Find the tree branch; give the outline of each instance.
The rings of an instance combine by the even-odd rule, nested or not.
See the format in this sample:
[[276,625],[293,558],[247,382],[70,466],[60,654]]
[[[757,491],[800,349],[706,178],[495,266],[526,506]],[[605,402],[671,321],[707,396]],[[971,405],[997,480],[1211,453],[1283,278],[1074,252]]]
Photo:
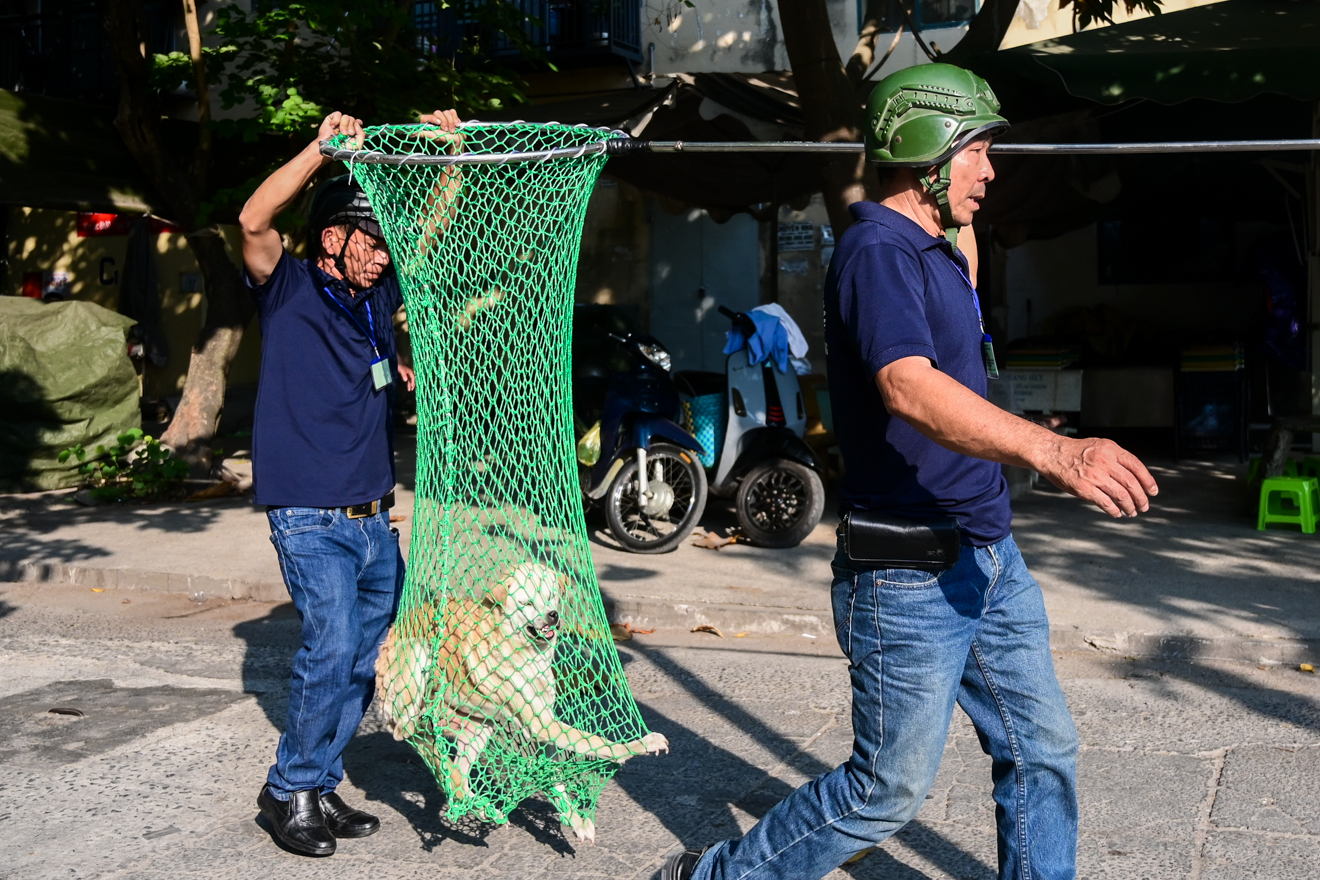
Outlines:
[[[858,141],[862,139],[862,106],[858,98],[856,86],[845,71],[834,37],[825,0],[781,0],[779,8],[785,44],[804,115],[804,133],[808,139],[820,141]],[[816,160],[822,177],[825,204],[837,236],[852,222],[848,205],[871,196],[864,156],[823,156]]]
[[982,7],[972,21],[967,32],[957,44],[941,57],[942,61],[957,65],[964,65],[967,59],[976,54],[997,51],[1005,36],[1016,14],[1020,0],[984,0]]
[[865,74],[873,65],[877,40],[882,28],[891,0],[867,0],[857,44],[852,55],[845,66],[845,71],[853,84],[860,84]]
[[202,42],[195,0],[182,0],[184,18],[189,44],[189,50],[194,72],[194,82],[198,106],[198,143],[193,165],[193,177],[199,193],[206,190],[207,180],[211,157],[211,112],[208,81],[202,51]]

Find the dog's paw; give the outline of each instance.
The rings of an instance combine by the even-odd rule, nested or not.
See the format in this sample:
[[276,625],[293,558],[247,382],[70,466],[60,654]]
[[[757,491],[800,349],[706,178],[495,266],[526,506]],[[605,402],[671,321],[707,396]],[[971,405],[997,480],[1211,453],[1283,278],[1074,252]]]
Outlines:
[[595,826],[592,820],[583,816],[575,811],[560,817],[563,824],[570,828],[579,842],[590,845],[595,845]]
[[656,732],[649,733],[640,741],[648,754],[657,754],[662,751],[667,754],[669,751],[669,744],[667,739],[663,734]]

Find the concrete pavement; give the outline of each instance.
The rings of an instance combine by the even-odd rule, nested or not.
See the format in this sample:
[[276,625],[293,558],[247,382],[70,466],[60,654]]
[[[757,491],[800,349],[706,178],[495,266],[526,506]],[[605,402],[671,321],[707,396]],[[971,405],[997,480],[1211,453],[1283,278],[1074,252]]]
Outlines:
[[[503,828],[444,821],[442,795],[408,747],[389,738],[371,714],[345,754],[344,797],[381,815],[384,827],[375,837],[342,843],[339,855],[314,861],[279,850],[256,818],[254,800],[285,716],[287,663],[298,642],[296,621],[283,603],[195,601],[179,595],[108,589],[100,593],[53,584],[0,584],[0,801],[0,876],[5,880],[207,878],[573,878],[651,880],[665,852],[678,842],[697,847],[741,832],[796,786],[847,757],[851,735],[846,667],[833,640],[786,634],[725,638],[666,629],[619,645],[629,680],[649,726],[670,737],[671,755],[637,758],[624,766],[600,799],[598,847],[581,847],[565,839],[547,803],[530,799]],[[1320,681],[1293,669],[1236,663],[1127,659],[1091,650],[1056,653],[1056,664],[1082,737],[1080,877],[1218,880],[1311,878],[1320,854]],[[917,819],[874,853],[829,875],[834,880],[990,880],[996,863],[989,766],[965,717],[956,715],[939,776]],[[54,706],[81,708],[82,718],[47,713]]]
[[[1081,501],[1057,492],[1035,491],[1015,502],[1015,535],[1044,592],[1056,647],[1138,656],[1201,657],[1292,664],[1320,658],[1320,591],[1316,590],[1320,536],[1257,531],[1243,509],[1244,468],[1233,463],[1153,463],[1163,489],[1151,512],[1135,520],[1113,521]],[[46,496],[0,510],[0,580],[25,580],[225,598],[280,600],[286,597],[263,513],[242,498],[195,504],[83,508],[64,496]],[[621,551],[602,528],[594,528],[592,552],[610,619],[642,626],[684,627],[710,622],[727,632],[832,634],[828,592],[836,520],[829,514],[802,546],[787,552],[736,545],[717,551],[685,546],[664,556],[641,556]],[[406,544],[411,523],[413,462],[405,439],[399,454],[398,524]],[[715,528],[733,523],[732,514],[713,498],[704,525]]]

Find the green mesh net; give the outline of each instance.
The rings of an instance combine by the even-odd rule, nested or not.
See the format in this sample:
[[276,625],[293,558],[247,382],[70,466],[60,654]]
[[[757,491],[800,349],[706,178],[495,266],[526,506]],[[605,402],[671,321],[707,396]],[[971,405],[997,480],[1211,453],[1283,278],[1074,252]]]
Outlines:
[[580,155],[529,161],[443,165],[419,163],[418,157],[456,154],[460,148],[444,134],[419,125],[369,128],[359,157],[408,156],[408,162],[349,162],[382,224],[402,284],[418,382],[418,462],[411,544],[402,608],[377,660],[378,699],[390,731],[416,748],[447,795],[449,815],[504,823],[511,810],[530,795],[543,792],[580,838],[593,837],[596,799],[623,759],[666,747],[663,736],[648,733],[628,688],[600,599],[582,509],[571,417],[570,354],[573,291],[578,249],[589,194],[605,160],[598,146],[614,133],[579,126],[516,124],[463,126],[461,152],[489,156],[564,149]]

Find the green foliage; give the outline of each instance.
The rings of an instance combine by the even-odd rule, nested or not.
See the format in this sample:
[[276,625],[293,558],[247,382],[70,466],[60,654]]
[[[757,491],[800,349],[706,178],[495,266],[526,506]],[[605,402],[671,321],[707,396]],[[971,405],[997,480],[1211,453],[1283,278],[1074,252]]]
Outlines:
[[[537,61],[545,57],[539,48],[527,42],[523,27],[531,20],[507,0],[452,0],[435,4],[472,23],[463,42],[451,47],[438,47],[411,27],[414,2],[367,0],[307,0],[284,4],[255,4],[250,12],[233,3],[222,7],[208,36],[214,45],[203,50],[209,78],[219,87],[223,109],[248,109],[241,118],[215,121],[216,134],[250,143],[265,134],[311,137],[322,117],[336,109],[376,123],[406,121],[421,113],[454,106],[465,116],[526,101],[519,78],[489,61],[495,39]],[[193,74],[187,55],[178,52],[154,56],[153,83],[164,90],[188,85]]]
[[[1119,0],[1060,0],[1060,10],[1073,6],[1074,30],[1081,30],[1096,22],[1104,24],[1114,24],[1113,13]],[[1160,14],[1163,0],[1122,0],[1126,11],[1129,14],[1139,9],[1154,15]]]
[[106,501],[155,500],[179,490],[188,472],[188,466],[154,438],[135,428],[117,435],[116,443],[108,447],[98,444],[94,457],[89,461],[87,451],[79,444],[59,452],[58,461],[64,463],[73,458],[80,462],[78,469],[94,499]]
[[[413,0],[304,0],[288,3],[253,3],[248,11],[238,4],[224,4],[218,10],[203,52],[209,82],[219,90],[221,116],[230,117],[211,122],[218,156],[234,150],[267,150],[269,155],[250,180],[209,193],[205,213],[242,204],[261,180],[314,137],[321,119],[336,109],[372,123],[414,121],[419,113],[454,107],[466,118],[527,101],[522,80],[493,61],[493,42],[521,51],[524,58],[544,62],[543,49],[526,41],[525,26],[540,23],[518,10],[510,0],[440,0],[435,6],[453,11],[468,24],[461,44],[441,47],[412,27]],[[180,51],[153,56],[152,85],[166,92],[191,86],[194,73],[189,57]],[[301,220],[287,217],[277,225],[290,232]]]

